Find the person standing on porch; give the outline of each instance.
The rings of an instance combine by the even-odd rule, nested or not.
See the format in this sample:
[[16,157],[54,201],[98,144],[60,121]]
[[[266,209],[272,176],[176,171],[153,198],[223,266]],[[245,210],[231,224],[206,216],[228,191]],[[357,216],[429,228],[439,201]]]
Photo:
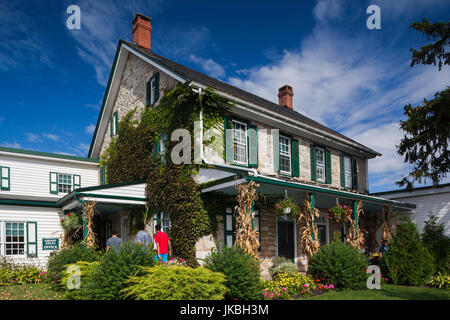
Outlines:
[[145,231],[145,227],[144,223],[141,222],[137,224],[138,230],[139,230],[136,236],[135,241],[138,245],[141,245],[150,248],[151,240],[151,238],[149,234]]
[[118,232],[116,231],[112,231],[112,236],[107,240],[106,245],[106,252],[107,252],[112,248],[116,250],[116,252],[119,252],[120,248],[121,248],[122,240],[118,235]]
[[157,224],[155,228],[156,230],[156,234],[154,238],[155,239],[156,247],[156,251],[155,260],[160,260],[158,261],[166,262],[168,261],[168,257],[172,255],[171,250],[171,245],[170,240],[167,234],[161,231],[161,225]]

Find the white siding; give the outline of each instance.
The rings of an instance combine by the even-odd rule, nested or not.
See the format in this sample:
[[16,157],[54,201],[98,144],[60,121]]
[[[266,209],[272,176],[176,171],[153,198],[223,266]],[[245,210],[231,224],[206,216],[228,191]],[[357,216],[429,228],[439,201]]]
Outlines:
[[[37,243],[38,253],[37,258],[13,258],[13,261],[19,263],[28,263],[42,266],[43,267],[46,265],[47,259],[51,251],[46,250],[42,250],[43,242],[42,244],[43,238],[59,238],[59,247],[61,247],[62,243],[63,230],[60,224],[60,220],[63,216],[59,208],[52,208],[28,206],[16,206],[0,205],[0,221],[37,222]],[[26,240],[26,231],[25,233],[25,242]],[[26,250],[26,241],[25,243],[25,252]],[[5,230],[2,230],[2,235]]]
[[430,214],[434,214],[438,219],[437,223],[444,223],[446,235],[450,236],[450,186],[439,189],[416,190],[411,193],[396,193],[380,195],[385,198],[402,201],[413,204],[416,204],[417,208],[412,210],[411,218],[417,225],[419,232],[423,232],[424,224]]
[[49,173],[54,172],[81,175],[81,187],[95,186],[99,184],[98,164],[94,163],[84,163],[80,161],[74,162],[61,160],[54,158],[30,158],[20,155],[15,156],[5,155],[0,153],[0,166],[5,166],[10,167],[10,191],[0,191],[0,198],[7,198],[11,196],[30,197],[43,197],[57,200],[65,195],[64,193],[54,194],[50,194],[49,183]]

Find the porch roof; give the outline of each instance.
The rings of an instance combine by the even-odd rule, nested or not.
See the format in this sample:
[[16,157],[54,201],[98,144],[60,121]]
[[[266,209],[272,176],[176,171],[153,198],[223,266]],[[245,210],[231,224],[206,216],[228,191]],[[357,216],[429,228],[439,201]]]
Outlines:
[[55,203],[64,210],[69,210],[79,206],[79,205],[85,201],[94,201],[100,204],[116,205],[120,206],[127,205],[146,205],[145,186],[145,181],[136,181],[130,182],[116,184],[102,185],[76,189],[59,200]]
[[348,200],[363,200],[365,211],[370,212],[380,212],[383,206],[390,206],[399,211],[409,211],[417,205],[399,201],[387,199],[371,195],[367,195],[343,190],[334,189],[323,186],[314,185],[306,183],[290,181],[269,176],[237,174],[233,178],[229,177],[217,180],[204,185],[202,189],[202,193],[217,191],[225,194],[236,195],[235,185],[248,181],[255,181],[260,185],[258,191],[264,195],[269,196],[284,196],[284,190],[294,192],[293,197],[298,201],[302,201],[298,195],[308,192],[316,194],[318,207],[327,208],[331,208],[335,203],[335,199]]

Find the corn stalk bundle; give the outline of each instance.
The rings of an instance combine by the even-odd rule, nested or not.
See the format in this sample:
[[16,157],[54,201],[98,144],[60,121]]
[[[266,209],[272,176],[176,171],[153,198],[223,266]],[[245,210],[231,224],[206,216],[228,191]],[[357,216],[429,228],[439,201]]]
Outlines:
[[64,248],[68,246],[72,243],[72,236],[77,233],[81,228],[82,230],[82,226],[81,226],[74,231],[72,230],[65,230],[62,244],[62,248]]
[[308,257],[310,257],[318,251],[320,245],[318,239],[318,229],[314,221],[314,217],[319,217],[319,210],[316,208],[312,208],[311,202],[311,198],[308,193],[305,197],[301,212],[298,218],[298,224],[302,227],[300,228],[301,236],[301,242],[305,252]]
[[[359,248],[364,244],[364,235],[361,231],[360,226],[359,228],[360,223],[358,223],[358,227],[356,229],[355,226],[355,220],[351,217],[349,218],[350,222],[350,226],[347,239],[347,243],[354,247]],[[360,215],[364,214],[363,208],[362,201],[359,201],[357,207],[356,217],[356,221],[360,221],[359,219]]]
[[253,228],[254,213],[252,207],[253,202],[259,198],[255,188],[260,186],[253,181],[252,182],[240,184],[236,186],[237,191],[237,195],[236,199],[238,204],[235,208],[236,216],[236,239],[235,244],[243,248],[248,253],[256,255],[258,249],[260,245],[259,242],[259,232]]
[[392,237],[393,230],[392,227],[391,223],[389,222],[393,217],[392,207],[390,207],[384,206],[382,210],[382,216],[381,214],[382,222],[382,239],[388,240],[389,241]]
[[87,235],[85,240],[84,240],[87,245],[87,246],[91,247],[95,246],[96,242],[97,235],[93,230],[93,217],[96,212],[96,202],[90,201],[91,202],[87,202],[84,206],[84,212],[87,217],[88,221],[87,227],[88,231]]

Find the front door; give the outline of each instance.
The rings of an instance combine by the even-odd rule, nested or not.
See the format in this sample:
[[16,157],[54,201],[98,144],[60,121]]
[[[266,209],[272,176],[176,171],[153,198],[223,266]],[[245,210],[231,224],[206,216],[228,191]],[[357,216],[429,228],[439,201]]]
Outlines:
[[277,223],[278,231],[278,256],[282,256],[293,261],[294,261],[295,255],[294,222],[290,221],[279,220]]

